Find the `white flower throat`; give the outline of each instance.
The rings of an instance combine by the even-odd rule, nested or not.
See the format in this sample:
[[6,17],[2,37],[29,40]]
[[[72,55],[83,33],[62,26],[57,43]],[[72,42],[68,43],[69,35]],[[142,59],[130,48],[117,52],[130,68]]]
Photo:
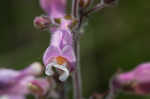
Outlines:
[[[65,62],[63,64],[60,64],[58,62],[54,61],[48,64],[48,65],[46,66],[46,70],[45,73],[46,75],[51,76],[55,74],[55,71],[53,70],[56,69],[56,72],[57,70],[61,70],[63,72],[59,75],[59,79],[60,81],[65,81],[69,77],[70,74],[68,68],[67,68],[67,63]],[[54,68],[54,69],[53,68]]]

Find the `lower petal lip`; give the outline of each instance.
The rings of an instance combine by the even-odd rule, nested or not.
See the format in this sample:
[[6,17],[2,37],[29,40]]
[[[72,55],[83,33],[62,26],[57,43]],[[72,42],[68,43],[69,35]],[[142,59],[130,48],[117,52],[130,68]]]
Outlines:
[[60,81],[64,81],[68,78],[70,74],[68,68],[67,70],[67,66],[63,65],[60,65],[55,63],[51,63],[47,65],[46,68],[45,74],[49,76],[55,75],[54,74],[54,72],[52,68],[55,67],[53,68],[58,69],[62,71],[64,72],[60,74],[59,75],[59,79]]
[[46,67],[45,74],[49,76],[52,76],[54,73],[52,70],[53,65],[56,65],[52,63],[48,64]]

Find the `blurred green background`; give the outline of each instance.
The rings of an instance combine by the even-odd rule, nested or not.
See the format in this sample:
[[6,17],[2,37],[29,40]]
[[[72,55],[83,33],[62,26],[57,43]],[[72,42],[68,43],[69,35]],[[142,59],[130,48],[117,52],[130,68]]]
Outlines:
[[[118,6],[114,8],[107,8],[100,12],[94,14],[88,18],[88,25],[85,29],[85,33],[81,39],[81,60],[84,96],[88,97],[88,96],[94,92],[103,92],[108,90],[108,82],[112,75],[120,68],[124,71],[131,69],[140,63],[150,61],[150,48],[149,44],[150,40],[150,0],[120,0]],[[43,12],[39,6],[38,0],[2,0],[0,4],[0,46],[0,67],[6,67],[11,68],[20,69],[30,64],[35,61],[41,61],[42,56],[49,43],[49,34],[46,30],[45,32],[37,30],[33,27],[33,21],[34,17],[43,14]],[[124,94],[120,94],[116,99],[149,99],[149,96],[137,96]]]

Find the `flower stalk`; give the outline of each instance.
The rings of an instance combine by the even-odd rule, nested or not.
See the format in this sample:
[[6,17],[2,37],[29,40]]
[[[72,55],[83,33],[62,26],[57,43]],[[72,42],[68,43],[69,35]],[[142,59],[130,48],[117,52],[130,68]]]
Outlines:
[[80,64],[80,40],[79,39],[75,39],[74,43],[75,47],[74,45],[75,49],[74,47],[76,56],[77,59],[75,72],[74,70],[73,74],[72,77],[73,77],[73,81],[74,95],[74,99],[82,99],[82,83],[81,79]]
[[[74,99],[82,99],[82,82],[81,78],[80,65],[80,39],[79,28],[76,28],[75,31],[73,31],[74,36],[73,34],[74,40],[74,49],[76,57],[76,66],[75,71],[74,71],[72,76],[73,82],[73,86],[74,90],[73,95],[74,93]],[[78,19],[79,17],[79,0],[73,0],[72,5],[72,16]]]

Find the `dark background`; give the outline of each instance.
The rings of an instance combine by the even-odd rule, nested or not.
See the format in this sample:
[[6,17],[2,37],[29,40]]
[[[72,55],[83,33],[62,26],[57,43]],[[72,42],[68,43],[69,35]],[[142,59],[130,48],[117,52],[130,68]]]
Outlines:
[[[85,29],[85,33],[81,39],[81,60],[83,84],[84,96],[88,96],[94,92],[105,92],[108,88],[108,82],[112,75],[120,68],[124,71],[134,68],[138,64],[145,62],[150,61],[150,44],[149,46],[150,38],[150,0],[120,0],[118,6],[114,8],[107,8],[100,12],[99,12],[88,18],[88,25]],[[43,14],[43,12],[39,6],[38,0],[1,0],[0,7],[0,63],[0,67],[5,67],[17,69],[20,69],[30,64],[35,61],[41,61],[42,56],[49,43],[49,33],[37,30],[33,26],[33,21],[34,17]],[[116,99],[149,99],[150,97],[146,96],[137,96],[124,94],[120,94]]]

